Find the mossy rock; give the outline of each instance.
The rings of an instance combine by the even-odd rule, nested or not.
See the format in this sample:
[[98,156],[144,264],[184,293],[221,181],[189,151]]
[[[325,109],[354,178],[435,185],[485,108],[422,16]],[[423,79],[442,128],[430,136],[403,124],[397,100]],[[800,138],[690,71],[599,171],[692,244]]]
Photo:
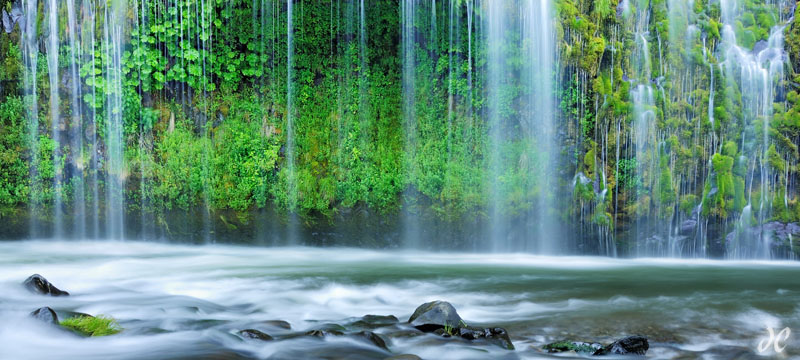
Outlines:
[[577,353],[587,353],[591,354],[603,347],[601,344],[566,340],[556,342],[545,345],[542,349],[550,353],[558,353],[562,352],[573,351]]

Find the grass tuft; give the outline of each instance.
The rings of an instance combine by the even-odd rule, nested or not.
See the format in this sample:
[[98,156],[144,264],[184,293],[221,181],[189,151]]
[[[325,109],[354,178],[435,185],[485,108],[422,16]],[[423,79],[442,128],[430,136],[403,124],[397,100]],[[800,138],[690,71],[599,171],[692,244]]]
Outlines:
[[114,318],[101,315],[95,317],[85,316],[72,317],[61,321],[60,325],[87,336],[104,336],[118,334],[122,329]]

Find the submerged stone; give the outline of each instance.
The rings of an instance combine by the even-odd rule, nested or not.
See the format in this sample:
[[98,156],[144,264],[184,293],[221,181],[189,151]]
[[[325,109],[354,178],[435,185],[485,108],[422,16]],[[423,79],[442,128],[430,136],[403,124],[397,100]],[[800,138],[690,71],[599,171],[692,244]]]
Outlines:
[[593,355],[645,355],[649,347],[648,339],[643,336],[630,336],[616,341],[602,348],[595,351]]
[[354,337],[365,340],[370,343],[385,350],[390,351],[385,341],[382,337],[375,333],[370,331],[362,331],[351,335]]
[[30,316],[38,320],[51,324],[55,325],[59,325],[58,317],[56,313],[52,308],[48,307],[42,307],[30,313]]
[[331,335],[335,336],[339,336],[343,335],[346,330],[343,326],[333,323],[328,323],[317,327],[305,332],[304,335],[308,336],[323,337]]
[[350,324],[353,326],[368,329],[372,329],[389,326],[396,324],[400,321],[398,318],[392,315],[366,315]]
[[38,274],[34,274],[29,277],[23,282],[23,286],[30,291],[39,294],[43,295],[60,296],[67,296],[70,294],[67,292],[59,289],[42,276]]
[[331,335],[336,336],[340,336],[344,334],[344,333],[339,331],[333,330],[324,330],[314,329],[316,330],[311,330],[304,333],[304,335],[308,336],[319,337],[323,337]]
[[250,339],[266,341],[273,340],[273,337],[269,335],[258,330],[252,329],[247,329],[237,332],[240,336],[246,339]]
[[262,324],[269,326],[288,330],[291,329],[291,325],[289,322],[282,320],[269,320],[267,321],[263,321]]
[[422,360],[419,356],[411,354],[400,354],[398,355],[392,356],[385,359],[383,360]]

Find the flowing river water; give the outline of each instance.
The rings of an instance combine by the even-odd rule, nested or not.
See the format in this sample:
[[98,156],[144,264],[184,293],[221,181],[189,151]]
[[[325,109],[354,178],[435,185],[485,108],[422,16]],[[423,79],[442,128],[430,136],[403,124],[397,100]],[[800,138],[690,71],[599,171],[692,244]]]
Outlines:
[[[214,359],[263,358],[383,359],[398,354],[414,354],[424,359],[520,358],[565,357],[541,351],[542,345],[565,338],[609,343],[626,335],[641,334],[651,339],[647,358],[705,358],[800,357],[800,263],[773,261],[724,261],[681,259],[617,259],[594,257],[546,257],[521,254],[470,254],[374,251],[346,248],[272,248],[214,245],[202,246],[136,242],[77,242],[29,241],[0,243],[0,359]],[[495,346],[414,333],[402,324],[421,303],[438,299],[450,301],[469,324],[506,327],[516,349],[511,351]],[[115,336],[83,338],[32,319],[27,314],[44,305],[59,311],[110,315],[125,329]],[[350,332],[366,328],[355,321],[366,314],[395,315],[401,324],[372,329],[386,339],[389,352],[352,336],[292,336],[334,322]],[[49,297],[28,293],[19,283],[36,272],[73,295],[66,297]],[[789,326],[793,331],[780,355],[772,347],[760,354],[757,345],[768,335],[767,326],[777,332]],[[277,338],[273,341],[245,340],[236,335],[238,329],[256,328]],[[269,320],[284,320],[292,326],[288,330]]]

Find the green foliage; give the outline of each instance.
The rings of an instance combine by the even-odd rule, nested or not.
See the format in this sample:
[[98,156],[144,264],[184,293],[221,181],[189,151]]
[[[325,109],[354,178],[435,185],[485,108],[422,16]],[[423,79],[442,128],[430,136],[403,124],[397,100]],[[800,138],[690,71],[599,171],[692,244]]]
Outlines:
[[70,329],[83,335],[93,337],[115,335],[123,330],[115,319],[102,315],[96,316],[77,316],[66,319],[60,322],[60,325]]
[[617,180],[617,184],[621,185],[621,189],[631,189],[636,190],[641,184],[641,180],[636,173],[638,166],[637,158],[632,158],[628,159],[620,159],[617,163],[617,167],[615,177]]
[[0,214],[11,208],[26,201],[29,193],[28,180],[28,167],[22,156],[26,150],[25,137],[25,129],[23,111],[23,103],[19,97],[6,97],[0,105]]
[[662,154],[659,161],[660,167],[660,175],[658,184],[659,188],[659,199],[662,204],[667,205],[676,202],[676,192],[673,184],[671,171],[669,167],[669,158],[667,154]]

